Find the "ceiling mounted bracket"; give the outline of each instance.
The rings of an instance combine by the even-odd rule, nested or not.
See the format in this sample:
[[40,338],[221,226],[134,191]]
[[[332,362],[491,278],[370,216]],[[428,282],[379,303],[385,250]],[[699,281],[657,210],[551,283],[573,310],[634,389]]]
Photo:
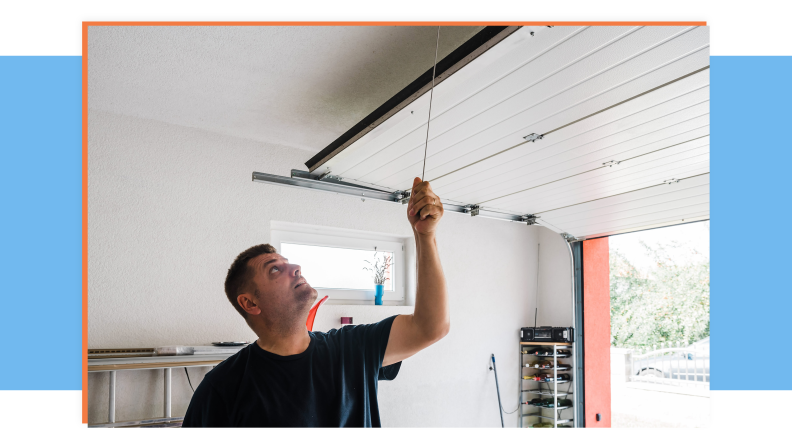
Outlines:
[[672,184],[677,183],[681,180],[673,178],[672,179],[666,180],[663,181],[664,184],[668,184],[668,185]]
[[411,195],[411,191],[409,190],[403,190],[405,191],[400,191],[396,196],[399,202],[399,203],[403,205],[408,203],[410,199]]
[[601,164],[604,166],[609,167],[616,165],[617,165],[621,163],[621,161],[618,161],[612,160]]
[[578,239],[578,238],[566,232],[564,233],[559,234],[569,243],[580,241],[582,241],[582,239]]
[[539,217],[533,214],[528,214],[521,217],[523,221],[524,222],[528,225],[538,225],[537,221],[536,221]]
[[[318,176],[318,178],[315,178],[319,181],[321,181],[326,178],[331,176],[331,170],[328,168],[326,172]],[[336,177],[334,178],[330,178],[332,179],[336,179],[340,180],[341,179],[334,176],[331,177]],[[294,177],[294,175],[292,172],[292,176]]]
[[466,205],[462,207],[463,212],[469,214],[474,217],[479,215],[480,213],[480,207],[477,205]]

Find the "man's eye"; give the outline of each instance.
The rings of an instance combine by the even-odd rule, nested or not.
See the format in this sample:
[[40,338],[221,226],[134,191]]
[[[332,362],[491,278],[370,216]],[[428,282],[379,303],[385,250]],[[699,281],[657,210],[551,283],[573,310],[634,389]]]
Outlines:
[[278,267],[277,266],[273,266],[275,267],[272,267],[271,272],[280,271]]

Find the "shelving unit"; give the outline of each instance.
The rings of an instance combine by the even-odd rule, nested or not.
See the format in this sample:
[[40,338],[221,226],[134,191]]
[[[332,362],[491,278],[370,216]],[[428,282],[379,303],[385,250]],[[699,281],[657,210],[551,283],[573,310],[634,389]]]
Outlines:
[[[89,424],[88,427],[105,427],[109,428],[122,427],[179,427],[184,417],[173,417],[171,411],[171,397],[172,369],[214,366],[236,353],[239,349],[218,348],[218,354],[206,354],[175,356],[153,356],[154,349],[141,349],[135,354],[126,353],[135,351],[131,349],[118,349],[121,353],[117,355],[97,355],[92,357],[92,351],[89,349],[88,368],[88,373],[109,372],[109,388],[108,419],[107,423]],[[153,369],[162,369],[164,379],[163,416],[143,420],[123,421],[117,421],[115,413],[116,403],[116,377],[117,371],[141,370],[150,370]]]
[[[577,405],[576,394],[572,391],[573,387],[575,364],[574,346],[570,343],[540,342],[519,342],[520,351],[519,362],[520,367],[519,376],[520,428],[528,427],[544,420],[552,420],[554,428],[567,427],[571,423],[573,427],[577,427],[577,421],[574,416],[574,409]],[[546,368],[526,367],[526,357],[530,357],[552,361],[552,367]],[[533,395],[538,395],[553,398],[553,407],[536,406],[528,403]],[[533,374],[531,372],[552,373],[552,381],[543,382],[523,379],[523,376]],[[552,354],[542,355],[524,353],[537,347],[552,348]],[[559,407],[559,398],[571,400],[572,404]],[[558,380],[559,373],[569,374],[570,380]],[[559,367],[558,359],[569,359],[569,363]],[[568,350],[570,354],[564,355],[560,354],[558,350]],[[536,411],[526,413],[525,408],[539,409]],[[525,388],[535,383],[537,387]]]

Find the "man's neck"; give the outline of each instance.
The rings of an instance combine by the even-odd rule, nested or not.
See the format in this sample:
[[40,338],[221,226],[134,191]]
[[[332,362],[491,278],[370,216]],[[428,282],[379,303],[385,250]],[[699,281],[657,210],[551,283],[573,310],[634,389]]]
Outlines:
[[310,344],[310,337],[307,330],[303,325],[302,329],[289,334],[277,333],[272,333],[266,330],[262,330],[258,333],[259,337],[256,342],[264,350],[280,356],[289,356],[299,354],[305,351]]

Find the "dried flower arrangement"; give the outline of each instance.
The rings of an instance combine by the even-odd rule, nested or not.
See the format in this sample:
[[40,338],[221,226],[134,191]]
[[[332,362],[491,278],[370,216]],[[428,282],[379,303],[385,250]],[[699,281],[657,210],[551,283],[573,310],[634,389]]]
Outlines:
[[[375,284],[382,285],[386,279],[385,276],[388,269],[391,265],[392,260],[393,256],[385,254],[383,258],[377,256],[380,253],[375,252],[374,256],[376,261],[373,263],[367,260],[364,261],[369,264],[369,267],[363,267],[364,270],[368,270],[374,274],[374,280]],[[379,261],[382,260],[382,263]]]

